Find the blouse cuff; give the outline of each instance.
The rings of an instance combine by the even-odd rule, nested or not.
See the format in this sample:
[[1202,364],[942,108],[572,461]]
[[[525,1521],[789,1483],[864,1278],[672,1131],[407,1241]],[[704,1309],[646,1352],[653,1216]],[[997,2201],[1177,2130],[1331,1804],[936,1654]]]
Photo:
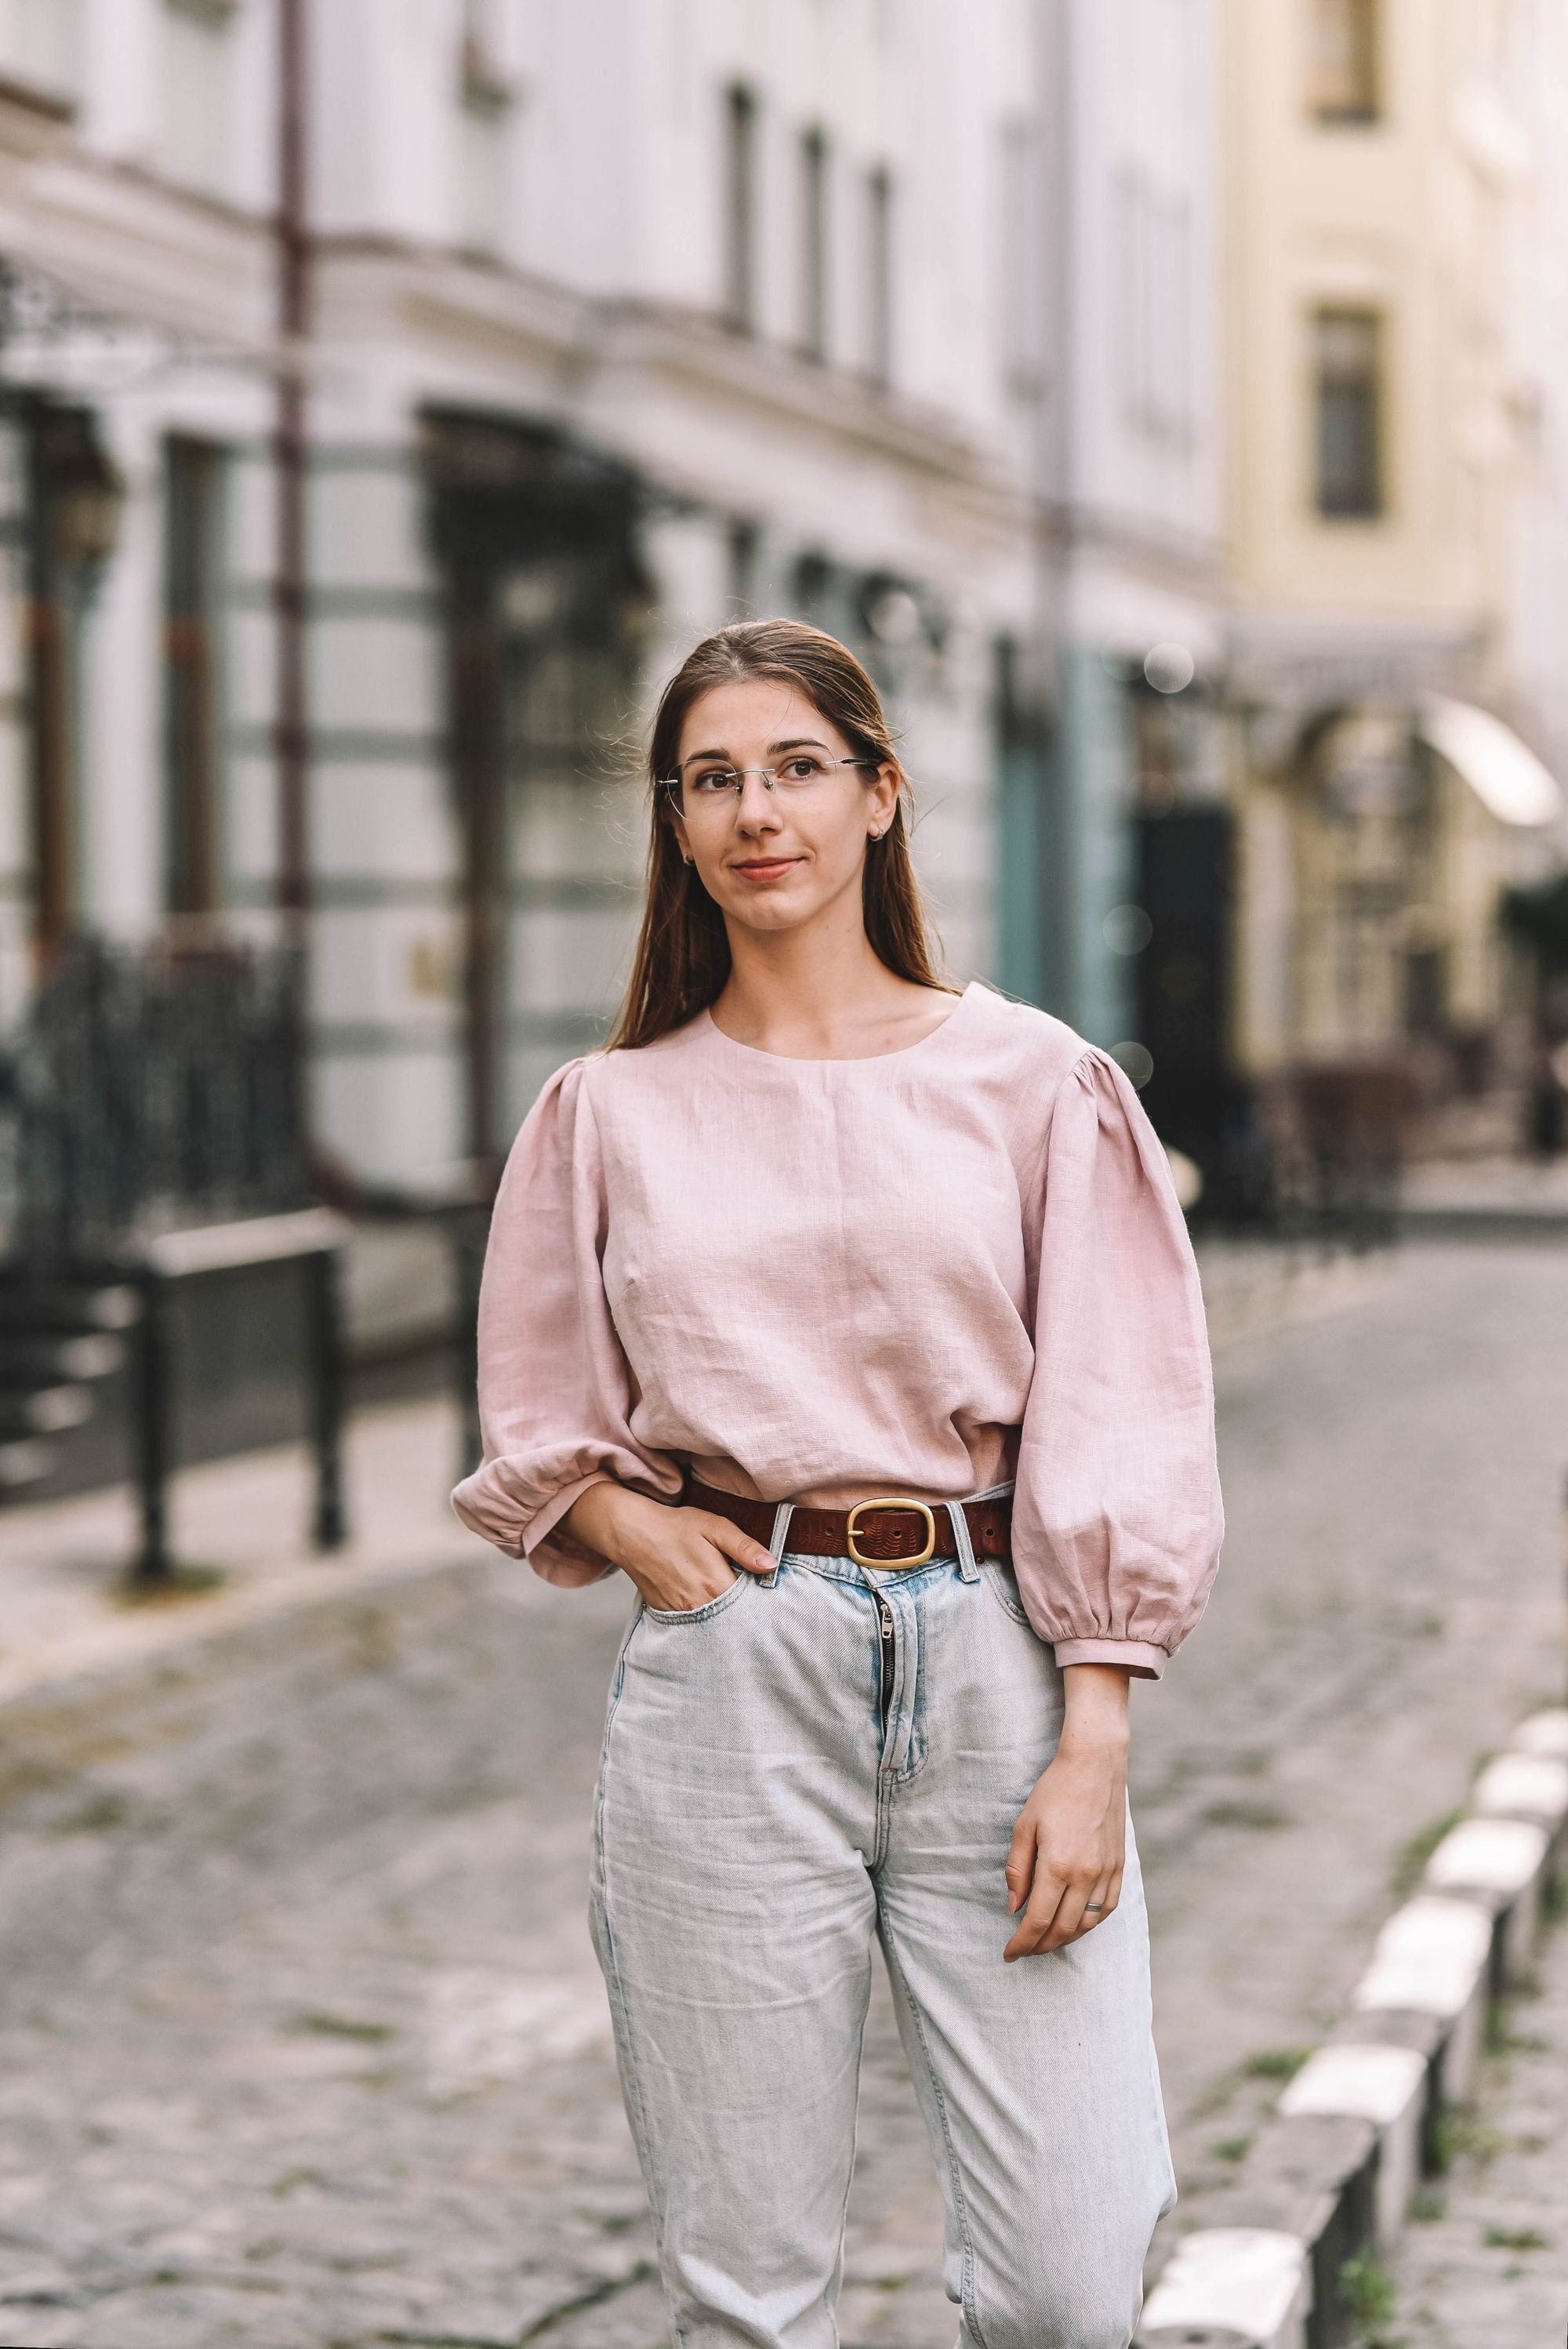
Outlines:
[[1166,1650],[1146,1642],[1104,1639],[1078,1639],[1054,1642],[1055,1659],[1059,1670],[1079,1664],[1108,1664],[1129,1671],[1134,1676],[1160,1680],[1169,1658]]
[[612,1564],[573,1539],[567,1529],[555,1530],[578,1498],[592,1486],[614,1480],[602,1471],[590,1474],[560,1489],[530,1521],[522,1536],[521,1553],[542,1579],[560,1586],[581,1586],[603,1578],[615,1570]]

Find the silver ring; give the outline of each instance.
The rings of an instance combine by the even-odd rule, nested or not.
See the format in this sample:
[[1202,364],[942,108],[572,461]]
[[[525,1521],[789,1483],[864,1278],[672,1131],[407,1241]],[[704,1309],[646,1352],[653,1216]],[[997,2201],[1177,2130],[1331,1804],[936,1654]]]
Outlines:
[[1085,1903],[1085,1913],[1093,1913],[1104,1910],[1105,1903]]

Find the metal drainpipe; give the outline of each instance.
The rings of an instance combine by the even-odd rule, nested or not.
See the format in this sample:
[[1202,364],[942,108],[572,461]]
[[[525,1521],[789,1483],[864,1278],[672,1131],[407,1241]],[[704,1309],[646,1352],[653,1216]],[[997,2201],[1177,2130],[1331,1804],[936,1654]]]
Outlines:
[[308,713],[305,664],[307,574],[306,533],[306,392],[302,370],[310,323],[310,244],[306,202],[306,0],[277,0],[279,90],[277,237],[279,326],[284,356],[277,384],[274,450],[277,539],[274,588],[276,647],[274,742],[279,797],[276,896],[288,942],[303,947],[310,897],[308,800]]

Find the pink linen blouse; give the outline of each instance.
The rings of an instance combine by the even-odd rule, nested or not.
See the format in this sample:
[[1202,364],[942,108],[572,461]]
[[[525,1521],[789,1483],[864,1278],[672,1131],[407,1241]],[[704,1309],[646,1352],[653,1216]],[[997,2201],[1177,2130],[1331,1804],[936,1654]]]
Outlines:
[[913,1046],[866,1060],[796,1061],[737,1044],[705,1013],[653,1045],[573,1061],[551,1079],[516,1139],[497,1199],[480,1304],[480,1392],[484,1461],[452,1496],[465,1524],[554,1583],[581,1585],[614,1570],[559,1524],[584,1489],[605,1477],[674,1501],[688,1464],[701,1481],[760,1498],[839,1506],[866,1491],[957,1500],[1016,1477],[1014,1568],[1027,1615],[1061,1665],[1102,1661],[1155,1678],[1203,1610],[1222,1534],[1208,1348],[1196,1266],[1161,1146],[1119,1067],[1055,1019],[973,983],[941,1025]]

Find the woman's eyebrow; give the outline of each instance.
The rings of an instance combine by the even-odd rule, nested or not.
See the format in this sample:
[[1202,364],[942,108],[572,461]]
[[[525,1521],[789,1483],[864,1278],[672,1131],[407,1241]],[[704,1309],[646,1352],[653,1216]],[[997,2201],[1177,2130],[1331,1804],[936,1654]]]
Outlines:
[[695,751],[686,754],[686,758],[677,763],[683,765],[705,759],[714,759],[728,761],[732,763],[731,755],[721,748],[712,748]]
[[795,738],[786,740],[776,740],[769,746],[769,755],[777,756],[792,750],[812,748],[827,750],[830,747],[815,738]]

